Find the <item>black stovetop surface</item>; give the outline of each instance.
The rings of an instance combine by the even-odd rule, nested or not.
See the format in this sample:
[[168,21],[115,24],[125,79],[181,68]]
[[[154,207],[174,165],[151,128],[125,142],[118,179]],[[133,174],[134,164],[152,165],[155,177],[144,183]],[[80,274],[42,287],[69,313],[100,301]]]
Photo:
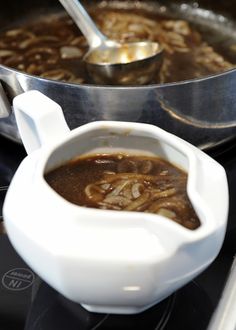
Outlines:
[[[229,184],[230,198],[229,221],[225,241],[220,253],[214,262],[199,276],[193,281],[162,302],[143,313],[129,316],[89,313],[79,305],[68,300],[55,291],[34,274],[14,250],[9,241],[7,235],[0,232],[0,330],[93,330],[97,329],[104,330],[112,329],[153,330],[206,330],[209,322],[218,303],[236,251],[236,242],[234,238],[236,234],[236,203],[234,203],[234,197],[236,193],[236,142],[213,150],[208,153],[221,163],[226,170]],[[23,147],[0,136],[0,188],[0,206],[2,206],[6,191],[4,187],[7,187],[19,164],[26,154]]]

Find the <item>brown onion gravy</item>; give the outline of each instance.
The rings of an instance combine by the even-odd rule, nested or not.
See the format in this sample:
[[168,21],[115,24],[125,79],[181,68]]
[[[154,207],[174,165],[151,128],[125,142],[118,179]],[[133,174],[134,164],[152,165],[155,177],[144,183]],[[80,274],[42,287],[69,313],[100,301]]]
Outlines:
[[103,209],[149,212],[165,216],[182,225],[189,229],[195,229],[200,226],[200,222],[188,198],[186,190],[187,178],[187,173],[168,162],[157,157],[129,155],[118,153],[116,154],[103,154],[83,156],[77,158],[45,174],[45,179],[50,186],[60,195],[70,202],[82,206]]
[[[159,42],[165,48],[163,66],[152,83],[167,83],[202,77],[231,69],[235,66],[219,51],[215,49],[204,40],[204,35],[200,32],[186,20],[170,18],[156,14],[147,13],[143,10],[125,10],[98,8],[89,11],[91,15],[102,32],[110,38],[122,42],[144,40],[150,40]],[[50,14],[35,19],[31,22],[17,25],[0,33],[0,64],[31,74],[45,78],[76,83],[91,83],[82,59],[88,48],[87,42],[73,22],[68,16],[62,13]]]

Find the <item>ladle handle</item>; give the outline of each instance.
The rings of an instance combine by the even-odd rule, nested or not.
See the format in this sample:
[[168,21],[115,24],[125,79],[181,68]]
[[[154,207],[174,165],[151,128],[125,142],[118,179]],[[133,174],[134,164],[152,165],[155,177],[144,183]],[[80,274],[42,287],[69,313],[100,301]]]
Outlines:
[[92,48],[99,47],[102,43],[106,41],[107,39],[98,29],[93,21],[84,8],[78,0],[59,0],[60,2],[66,10],[67,12],[72,18],[81,31],[88,42],[91,49]]
[[13,100],[13,107],[18,128],[24,146],[28,154],[44,145],[54,144],[65,136],[70,130],[65,120],[62,109],[57,103],[38,91],[29,91],[15,97]]

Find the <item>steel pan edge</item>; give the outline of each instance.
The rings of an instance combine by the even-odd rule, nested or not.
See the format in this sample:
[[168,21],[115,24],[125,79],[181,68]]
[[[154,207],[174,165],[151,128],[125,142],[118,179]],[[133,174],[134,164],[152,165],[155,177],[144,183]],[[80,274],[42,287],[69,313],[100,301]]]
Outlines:
[[[233,138],[236,134],[236,69],[219,74],[200,79],[194,79],[189,81],[158,85],[126,87],[70,84],[32,76],[4,66],[0,65],[0,80],[7,95],[10,100],[15,96],[25,91],[36,89],[47,95],[61,105],[68,125],[72,129],[88,122],[99,120],[111,120],[141,122],[154,124],[174,134],[203,149],[207,149]],[[15,122],[14,113],[7,118],[0,119],[0,133],[20,143],[19,136]]]

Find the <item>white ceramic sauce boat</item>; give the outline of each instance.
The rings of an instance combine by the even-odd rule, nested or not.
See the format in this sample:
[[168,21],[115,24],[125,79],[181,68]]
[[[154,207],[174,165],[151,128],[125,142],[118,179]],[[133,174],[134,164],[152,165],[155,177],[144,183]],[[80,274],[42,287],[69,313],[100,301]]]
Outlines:
[[[87,310],[95,312],[132,314],[140,312],[159,302],[187,283],[206,268],[216,257],[222,245],[226,229],[228,209],[228,186],[225,172],[222,166],[195,147],[175,136],[155,126],[146,124],[123,122],[93,122],[70,131],[65,121],[62,110],[59,105],[39,92],[29,91],[16,97],[13,104],[20,134],[25,147],[29,154],[20,165],[11,183],[5,201],[3,211],[7,232],[14,247],[33,270],[44,280],[66,297],[77,303],[81,303]],[[137,212],[101,210],[77,206],[67,201],[56,193],[47,183],[44,178],[44,173],[78,155],[98,151],[112,152],[124,149],[136,153],[152,153],[166,159],[184,169],[188,172],[187,190],[189,198],[202,224],[197,230],[190,230],[159,215]]]

